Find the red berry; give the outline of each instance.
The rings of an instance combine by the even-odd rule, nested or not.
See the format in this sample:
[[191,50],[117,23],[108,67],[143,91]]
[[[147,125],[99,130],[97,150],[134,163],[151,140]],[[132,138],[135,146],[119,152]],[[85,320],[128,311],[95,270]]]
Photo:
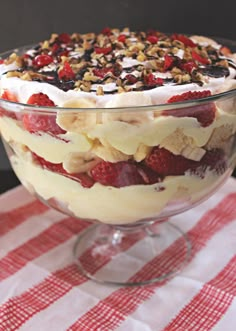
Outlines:
[[199,162],[194,161],[187,159],[184,157],[180,155],[175,155],[169,151],[164,148],[154,147],[151,153],[145,160],[146,165],[156,172],[161,176],[182,175],[188,170],[193,169],[195,169],[199,164]]
[[95,47],[95,53],[98,54],[102,54],[106,55],[110,53],[112,51],[112,47],[111,46],[109,47]]
[[[1,99],[8,100],[6,101],[18,102],[18,100],[16,96],[12,93],[7,90],[5,90],[1,97]],[[17,119],[17,117],[15,113],[11,111],[6,110],[2,108],[0,108],[0,116],[5,116],[9,117],[13,119]]]
[[150,168],[144,164],[139,164],[138,168],[139,172],[142,177],[145,184],[148,185],[148,184],[150,185],[161,182],[162,181],[162,177],[155,171]]
[[224,173],[227,167],[225,152],[221,149],[216,149],[218,148],[207,151],[200,162],[203,166],[207,167],[211,170],[215,170],[217,173],[219,175]]
[[5,90],[1,97],[2,99],[14,102],[18,102],[18,100],[16,96],[14,94],[7,90]]
[[42,106],[45,106],[50,107],[55,106],[55,104],[46,94],[40,93],[36,93],[38,94],[34,94],[28,99],[27,104]]
[[[200,105],[183,108],[163,111],[163,115],[167,116],[182,117],[191,117],[196,118],[201,125],[202,127],[206,127],[212,124],[215,118],[216,108],[214,103],[210,102],[209,103]],[[204,90],[206,91],[192,92],[190,91],[183,94],[174,96],[169,99],[168,102],[169,103],[199,99],[211,96],[211,92],[208,90]]]
[[187,61],[189,62],[181,63],[180,65],[180,69],[184,70],[189,73],[191,73],[193,70],[194,69],[197,67],[196,63],[192,61]]
[[109,27],[105,27],[101,32],[103,34],[109,36],[112,34],[111,29]]
[[120,42],[124,43],[126,40],[126,35],[122,34],[118,36],[117,40]]
[[37,66],[39,68],[46,66],[53,62],[53,58],[49,55],[45,54],[40,55],[36,56],[34,60],[33,61],[34,66]]
[[94,183],[93,179],[86,174],[87,173],[83,173],[75,174],[77,173],[72,174],[68,173],[63,167],[62,164],[54,164],[46,160],[34,153],[32,153],[35,161],[43,168],[56,173],[60,174],[73,180],[77,181],[84,187],[88,188],[92,187]]
[[135,84],[138,80],[139,79],[135,76],[131,74],[127,74],[125,77],[125,78],[129,84]]
[[69,34],[65,33],[63,33],[58,36],[58,40],[60,43],[67,44],[71,42],[71,38]]
[[69,62],[66,61],[64,64],[62,69],[60,71],[59,69],[58,75],[61,80],[71,80],[75,79],[75,75],[69,63]]
[[222,55],[227,56],[232,55],[232,54],[231,50],[227,47],[226,46],[222,46],[220,49],[221,54],[224,54]]
[[111,67],[107,67],[109,68],[97,68],[93,70],[94,75],[98,77],[103,78],[105,77],[107,73],[113,73],[113,68]]
[[133,185],[143,184],[145,183],[143,179],[138,170],[138,168],[135,164],[128,162],[124,161],[116,163],[106,162],[107,161],[102,161],[94,167],[91,171],[91,175],[93,179],[103,185],[116,187],[118,188]]
[[164,84],[162,83],[164,82],[162,78],[157,78],[151,73],[149,74],[148,75],[144,77],[144,82],[147,86],[152,87],[159,85],[159,86]]
[[154,35],[150,35],[146,38],[148,39],[146,40],[152,44],[156,44],[158,41],[158,37]]
[[194,60],[200,63],[205,65],[210,64],[210,62],[208,58],[203,57],[196,52],[194,51],[192,51],[192,56]]
[[172,69],[172,68],[174,64],[174,58],[171,56],[167,54],[166,54],[164,58],[164,71],[166,71]]
[[54,43],[51,49],[52,54],[55,55],[60,48],[59,44],[58,43]]
[[3,64],[4,62],[4,60],[2,59],[0,59],[0,64]]
[[[23,124],[26,130],[32,133],[38,132],[40,131],[47,132],[53,134],[61,134],[66,132],[58,126],[56,122],[56,115],[54,114],[42,115],[44,114],[37,114],[36,112],[32,111],[31,112],[25,113],[23,117]],[[47,95],[42,93],[37,93],[39,94],[34,94],[28,99],[27,103],[33,105],[49,107],[55,106],[54,102],[52,100],[51,101]]]
[[205,90],[201,91],[193,91],[195,92],[189,91],[179,95],[172,96],[167,102],[170,103],[185,101],[199,99],[205,98],[211,96],[211,91],[209,90]]
[[173,40],[177,40],[183,43],[185,46],[190,47],[195,47],[196,45],[191,39],[184,35],[180,34],[174,34],[172,37]]

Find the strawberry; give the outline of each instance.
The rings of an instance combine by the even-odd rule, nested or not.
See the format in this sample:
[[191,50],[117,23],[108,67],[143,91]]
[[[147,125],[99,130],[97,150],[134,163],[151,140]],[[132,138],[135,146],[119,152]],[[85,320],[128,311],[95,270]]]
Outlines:
[[90,172],[93,179],[103,185],[116,187],[118,188],[133,185],[143,184],[145,183],[143,179],[138,170],[138,167],[133,163],[125,161],[114,163],[102,161],[93,168]]
[[171,56],[167,54],[166,54],[164,58],[164,71],[166,71],[172,69],[172,68],[174,64],[174,58]]
[[59,70],[58,75],[58,76],[60,79],[61,80],[65,80],[67,81],[75,79],[75,74],[72,69],[71,65],[66,61],[63,66],[63,68]]
[[93,71],[94,75],[98,77],[103,78],[107,75],[106,74],[110,73],[114,73],[112,72],[114,71],[112,67],[107,67],[109,68],[103,67],[105,68],[97,68],[93,69]]
[[130,84],[135,84],[138,80],[138,79],[135,75],[129,74],[128,73],[125,77],[125,80],[127,80],[127,83]]
[[106,55],[110,53],[112,51],[112,47],[95,47],[94,49],[96,54],[102,54]]
[[62,164],[54,164],[46,160],[34,153],[32,153],[33,155],[34,161],[40,165],[43,168],[56,173],[60,174],[73,180],[77,181],[84,187],[89,188],[93,186],[94,182],[92,178],[90,177],[85,173],[75,174],[71,174],[67,172],[66,171],[63,167]]
[[40,55],[36,56],[34,60],[33,61],[33,65],[39,68],[46,66],[53,62],[53,58],[49,55],[45,54]]
[[152,44],[156,44],[158,41],[158,37],[154,35],[150,35],[146,38],[148,39],[146,40]]
[[112,34],[111,29],[109,27],[105,27],[101,32],[103,34],[109,36]]
[[71,42],[71,38],[69,34],[65,33],[61,33],[58,37],[58,40],[60,43],[67,44]]
[[221,149],[216,148],[206,152],[206,154],[205,154],[200,162],[204,167],[208,167],[211,170],[215,170],[217,173],[219,175],[224,173],[227,167],[225,152]]
[[177,40],[183,43],[185,46],[190,47],[195,47],[196,45],[192,40],[184,35],[180,34],[174,34],[172,37],[173,40]]
[[126,35],[122,34],[118,36],[117,40],[120,42],[124,43],[126,40]]
[[[196,118],[201,125],[202,127],[206,127],[212,124],[215,118],[216,108],[214,103],[211,102],[209,103],[195,106],[177,109],[163,111],[162,114],[166,116],[183,117],[192,117]],[[173,96],[168,100],[168,103],[171,103],[192,100],[199,99],[211,96],[211,92],[207,90],[203,91],[199,91],[193,92],[190,91],[182,94]]]
[[157,183],[161,182],[162,181],[162,177],[155,171],[145,165],[145,164],[142,163],[138,165],[138,170],[143,179],[144,183],[147,184],[151,185]]
[[191,100],[200,99],[205,98],[211,96],[211,91],[209,90],[205,90],[203,91],[189,91],[184,93],[180,95],[176,95],[171,97],[167,102],[170,103],[186,101]]
[[196,61],[204,65],[210,64],[210,60],[207,58],[201,56],[201,55],[194,51],[192,51],[192,58]]
[[[34,111],[30,111],[32,112],[25,113],[23,117],[23,124],[26,130],[32,133],[40,131],[46,132],[54,134],[61,134],[66,132],[63,130],[57,125],[56,120],[56,115],[54,114],[50,114],[46,115],[34,113]],[[51,106],[55,106],[54,102],[51,100],[49,98],[46,94],[40,93],[36,94],[34,94],[28,99],[27,103],[33,105],[49,107]]]
[[3,64],[4,62],[4,60],[2,59],[0,59],[0,64]]
[[157,78],[151,73],[147,75],[144,78],[144,82],[148,87],[152,87],[159,86],[163,85],[163,81],[164,82],[162,78]]
[[48,107],[53,106],[51,107],[55,106],[55,104],[46,94],[40,93],[36,93],[38,94],[34,94],[28,99],[27,104],[42,106],[46,106]]
[[[1,97],[1,99],[8,100],[6,101],[18,102],[18,100],[16,96],[14,94],[7,90],[5,90]],[[16,119],[17,118],[15,113],[11,111],[6,110],[2,108],[0,108],[0,116],[5,116],[9,117],[13,119]]]
[[199,164],[199,162],[193,161],[186,158],[180,155],[175,155],[169,151],[164,148],[154,147],[152,150],[151,154],[145,159],[145,164],[153,170],[157,172],[160,176],[183,175],[187,170],[191,169],[195,169]]
[[180,66],[180,70],[181,69],[189,73],[190,73],[197,67],[196,63],[192,61],[187,61],[189,62],[184,62],[179,65]]

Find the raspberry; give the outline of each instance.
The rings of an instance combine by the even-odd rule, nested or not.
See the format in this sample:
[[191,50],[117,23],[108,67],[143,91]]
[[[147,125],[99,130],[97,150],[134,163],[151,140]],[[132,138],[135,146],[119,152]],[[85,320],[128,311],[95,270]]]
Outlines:
[[138,167],[134,164],[129,162],[123,161],[117,163],[113,163],[104,161],[102,161],[94,167],[91,171],[91,175],[93,179],[103,185],[116,187],[118,188],[133,185],[143,184],[145,183],[143,179],[138,170]]
[[204,57],[203,57],[196,52],[194,51],[192,51],[192,56],[194,60],[200,63],[205,65],[210,64],[210,63],[209,59],[208,59]]
[[122,34],[118,36],[117,40],[120,42],[124,43],[126,40],[126,35]]
[[146,40],[152,44],[156,44],[158,41],[158,37],[154,35],[150,35],[146,38],[148,39]]
[[111,67],[107,68],[97,68],[93,70],[94,75],[98,77],[103,78],[105,77],[107,73],[113,73],[113,68]]
[[166,54],[164,58],[165,59],[164,62],[165,60],[164,65],[164,71],[166,71],[170,69],[172,69],[172,68],[174,64],[174,58],[171,56]]
[[[23,119],[23,124],[26,130],[32,133],[38,132],[40,131],[47,132],[53,134],[61,134],[66,132],[63,130],[57,125],[56,120],[56,115],[54,114],[50,114],[46,115],[34,113],[32,110],[32,112],[26,113],[24,114]],[[28,99],[27,103],[32,105],[43,106],[48,107],[55,106],[54,101],[50,100],[48,96],[42,93],[37,93],[39,94],[34,94]]]
[[163,81],[164,82],[162,78],[155,78],[155,76],[151,73],[149,74],[148,75],[144,77],[144,82],[147,86],[151,87],[159,85],[163,85]]
[[180,69],[181,69],[189,73],[191,73],[193,70],[194,69],[197,67],[196,63],[192,61],[187,61],[189,62],[181,63],[180,65]]
[[61,80],[65,80],[67,81],[75,79],[75,75],[69,63],[69,62],[66,61],[64,64],[63,68],[60,71],[59,69],[58,75]]
[[177,40],[183,43],[185,46],[190,47],[195,47],[196,45],[192,40],[184,35],[180,34],[174,34],[172,37],[173,40]]
[[131,74],[127,74],[125,77],[126,81],[127,79],[128,84],[135,84],[138,80],[139,79],[135,76]]
[[206,90],[202,91],[193,91],[195,92],[189,91],[184,93],[180,95],[176,95],[171,97],[167,102],[170,103],[185,101],[198,99],[205,98],[211,96],[211,91],[209,90]]
[[58,37],[58,40],[60,43],[67,44],[71,42],[71,38],[69,34],[65,33],[61,33]]
[[154,147],[151,153],[145,160],[146,165],[156,172],[161,176],[182,175],[188,170],[191,169],[196,169],[196,168],[199,164],[199,162],[194,161],[187,159],[184,157],[180,155],[175,155],[170,152],[164,148]]
[[0,64],[3,64],[4,62],[4,60],[2,59],[0,59]]
[[34,153],[32,153],[34,159],[36,163],[38,163],[42,168],[62,175],[78,182],[84,187],[89,188],[93,186],[94,182],[92,178],[90,177],[85,173],[75,174],[77,173],[72,174],[68,173],[63,167],[62,164],[54,164],[46,160]]
[[106,55],[110,53],[112,51],[112,47],[95,47],[94,50],[95,48],[95,53],[98,54],[102,54]]
[[[216,108],[214,103],[210,102],[210,103],[194,106],[183,108],[163,111],[162,114],[166,116],[183,117],[191,117],[196,118],[201,125],[202,127],[206,127],[212,124],[215,118]],[[172,103],[176,102],[192,100],[199,99],[211,96],[211,92],[208,90],[204,90],[206,91],[192,92],[190,91],[182,94],[171,97],[168,101],[168,103]]]
[[45,54],[40,55],[36,56],[34,60],[33,61],[33,65],[39,68],[46,66],[53,62],[53,58],[49,55]]

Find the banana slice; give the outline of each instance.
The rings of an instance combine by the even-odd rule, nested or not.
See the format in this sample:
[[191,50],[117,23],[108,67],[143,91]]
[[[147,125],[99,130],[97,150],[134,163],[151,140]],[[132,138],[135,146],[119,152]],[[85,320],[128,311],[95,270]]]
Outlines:
[[[92,128],[97,124],[97,116],[96,112],[89,112],[91,111],[86,112],[86,110],[81,111],[83,112],[76,112],[70,111],[58,112],[56,121],[59,126],[63,129],[70,132],[75,132],[80,133],[89,131]],[[79,99],[77,100],[73,100],[68,102],[63,105],[63,107],[74,108],[95,108],[95,104],[96,103],[91,100],[83,99]]]
[[69,173],[82,173],[90,171],[93,167],[101,161],[97,156],[90,152],[84,152],[86,153],[80,152],[76,152],[78,153],[69,153],[63,163],[63,168]]
[[135,154],[134,153],[134,157],[135,161],[140,162],[145,159],[147,155],[151,152],[152,148],[152,147],[144,145],[145,144],[140,144]]
[[[114,112],[111,111],[103,114],[102,119],[103,123],[110,121],[118,121],[125,122],[136,125],[147,122],[153,120],[154,116],[152,111],[139,110],[141,111],[132,111],[124,109],[123,111],[119,111],[114,109]],[[145,95],[139,92],[131,92],[127,93],[122,93],[115,95],[113,99],[107,103],[106,108],[134,107],[141,106],[145,106],[152,105],[152,101],[150,95]]]
[[195,161],[200,161],[205,154],[207,152],[202,148],[198,147],[192,148],[191,146],[187,146],[182,150],[181,155],[188,159]]
[[189,146],[193,148],[194,146],[195,148],[193,138],[185,136],[183,133],[184,132],[180,129],[176,129],[172,134],[168,136],[163,140],[161,141],[160,146],[161,147],[163,147],[171,152],[176,155],[181,155],[181,154],[185,147]]
[[92,150],[94,154],[105,161],[110,162],[115,162],[126,161],[132,156],[123,153],[120,151],[116,149],[106,142],[105,145],[101,144],[102,143],[95,144],[95,145]]

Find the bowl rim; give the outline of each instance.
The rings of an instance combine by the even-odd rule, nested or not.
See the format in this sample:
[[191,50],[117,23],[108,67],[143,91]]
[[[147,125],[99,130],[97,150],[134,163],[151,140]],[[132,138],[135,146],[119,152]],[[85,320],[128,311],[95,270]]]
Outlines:
[[[160,111],[184,108],[189,107],[193,107],[199,105],[205,104],[210,102],[214,102],[231,97],[236,96],[236,88],[230,90],[199,99],[183,101],[179,102],[167,103],[156,104],[143,106],[128,106],[107,108],[103,107],[86,108],[66,107],[54,106],[56,107],[46,106],[41,106],[33,105],[7,100],[0,98],[0,107],[6,105],[8,108],[10,105],[10,110],[20,112],[20,111],[29,112],[49,113],[68,112],[78,113],[87,112],[91,113],[96,112],[96,113],[125,112],[130,112],[153,111],[157,112]],[[39,43],[33,43],[26,45],[20,46],[0,53],[0,59],[1,59],[14,52],[25,49],[30,49]],[[204,36],[205,37],[210,38],[223,44],[223,45],[232,44],[236,47],[236,40],[231,40],[226,38],[211,36]]]

